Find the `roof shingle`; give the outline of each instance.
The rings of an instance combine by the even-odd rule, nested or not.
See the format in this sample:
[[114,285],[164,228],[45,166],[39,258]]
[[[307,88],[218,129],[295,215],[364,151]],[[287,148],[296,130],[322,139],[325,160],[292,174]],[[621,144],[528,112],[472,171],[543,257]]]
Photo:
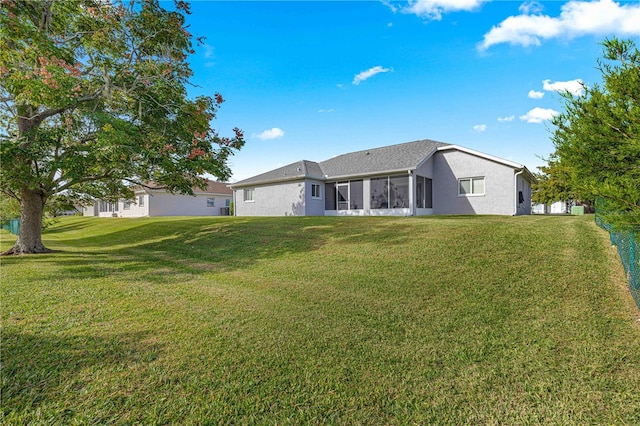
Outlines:
[[434,153],[438,147],[449,145],[445,143],[428,140],[419,140],[411,142],[343,154],[319,163],[306,160],[301,160],[274,170],[254,176],[230,185],[231,187],[311,178],[322,180],[340,178],[414,169],[423,161]]

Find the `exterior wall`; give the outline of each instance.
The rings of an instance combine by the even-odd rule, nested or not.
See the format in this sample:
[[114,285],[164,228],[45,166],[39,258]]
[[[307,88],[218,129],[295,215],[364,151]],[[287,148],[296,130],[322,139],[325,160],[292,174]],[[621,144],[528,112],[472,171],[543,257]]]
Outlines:
[[540,203],[536,203],[538,204],[533,205],[532,209],[532,213],[535,214],[546,214],[548,209],[546,204]]
[[434,173],[434,158],[432,155],[426,162],[416,169],[414,175],[418,175],[426,177],[433,179]]
[[[250,187],[245,188],[254,188],[254,197],[253,201],[244,201],[244,188],[236,188],[234,191],[235,195],[234,210],[237,216],[305,216],[305,186],[310,183],[302,181],[297,181]],[[322,206],[324,208],[324,200],[321,200]],[[322,192],[324,195],[324,188]]]
[[[226,207],[226,200],[232,201],[232,196],[224,194],[201,193],[194,196],[167,193],[162,191],[150,191],[152,192],[136,193],[135,202],[131,202],[129,208],[125,209],[125,202],[122,200],[118,201],[118,207],[116,211],[100,212],[99,209],[100,201],[96,202],[94,206],[86,207],[83,212],[83,216],[114,217],[177,216],[219,216],[221,213],[221,207]],[[207,207],[207,198],[215,198],[215,203],[213,207]],[[144,196],[144,205],[141,206],[138,201],[140,196]]]
[[[136,193],[135,202],[130,204],[129,209],[124,209],[124,202],[122,201],[119,202],[119,208],[118,215],[121,217],[142,217],[149,216],[149,204],[150,198],[149,194],[145,193]],[[138,202],[140,196],[144,197],[144,201],[142,207]]]
[[531,198],[532,194],[531,183],[522,177],[522,175],[519,175],[516,177],[517,191],[522,191],[524,199],[523,203],[518,203],[517,211],[516,215],[528,215],[532,214],[532,207]]
[[[231,199],[231,195],[205,194],[197,194],[193,196],[159,192],[155,192],[150,194],[146,201],[145,205],[148,205],[149,212],[149,216],[220,216],[220,207],[225,207],[225,199]],[[215,198],[215,204],[212,208],[207,206],[207,198]]]
[[[504,165],[463,152],[453,150],[451,151],[440,151],[434,155],[433,168],[433,214],[490,214],[511,215],[515,214],[515,206],[514,169]],[[458,178],[485,177],[485,195],[458,196]]]
[[550,213],[553,214],[565,214],[570,212],[567,208],[567,203],[564,201],[555,201],[557,202],[553,202],[550,206]]
[[98,216],[99,212],[98,205],[97,203],[93,203],[95,204],[89,206],[85,206],[83,209],[83,216],[91,216],[93,217]]
[[[307,216],[323,216],[325,213],[325,183],[320,181],[308,180],[304,182],[305,191],[304,192],[305,196],[304,207],[305,209],[303,214]],[[312,198],[312,190],[311,188],[312,184],[320,185],[320,191],[321,197],[319,198]]]

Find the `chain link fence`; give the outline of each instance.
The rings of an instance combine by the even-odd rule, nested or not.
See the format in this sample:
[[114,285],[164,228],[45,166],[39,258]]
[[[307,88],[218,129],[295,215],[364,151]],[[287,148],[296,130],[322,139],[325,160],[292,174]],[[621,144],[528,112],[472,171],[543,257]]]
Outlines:
[[10,232],[15,235],[19,235],[20,223],[20,219],[12,219],[6,221],[1,224],[1,228],[6,230]]
[[609,232],[611,243],[616,246],[624,268],[629,285],[630,291],[638,307],[640,307],[640,257],[638,253],[638,239],[639,233],[634,230],[615,229],[611,224],[606,222],[602,216],[598,214],[598,208],[596,208],[595,220],[597,225]]

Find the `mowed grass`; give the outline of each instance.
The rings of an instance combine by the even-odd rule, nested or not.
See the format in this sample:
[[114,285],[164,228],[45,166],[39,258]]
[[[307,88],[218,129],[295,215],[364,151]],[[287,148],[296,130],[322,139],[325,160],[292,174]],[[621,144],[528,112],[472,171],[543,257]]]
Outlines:
[[[2,340],[2,409],[4,424],[571,424],[640,424],[640,337],[637,310],[626,289],[622,269],[605,233],[592,223],[592,217],[477,217],[373,218],[160,218],[126,219],[64,218],[44,233],[45,244],[57,252],[48,255],[1,258]],[[1,249],[8,249],[14,237],[2,232]]]

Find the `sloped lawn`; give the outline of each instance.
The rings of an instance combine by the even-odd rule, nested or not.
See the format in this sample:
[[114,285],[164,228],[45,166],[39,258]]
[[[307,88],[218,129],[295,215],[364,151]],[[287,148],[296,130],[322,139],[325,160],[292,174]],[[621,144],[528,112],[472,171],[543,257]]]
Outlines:
[[[5,424],[549,424],[640,424],[640,330],[636,308],[625,287],[623,272],[604,232],[592,224],[592,217],[525,217],[323,218],[187,218],[131,219],[64,218],[46,232],[43,239],[55,254],[1,258],[2,372],[2,410]],[[7,249],[14,238],[3,231],[0,248]]]

